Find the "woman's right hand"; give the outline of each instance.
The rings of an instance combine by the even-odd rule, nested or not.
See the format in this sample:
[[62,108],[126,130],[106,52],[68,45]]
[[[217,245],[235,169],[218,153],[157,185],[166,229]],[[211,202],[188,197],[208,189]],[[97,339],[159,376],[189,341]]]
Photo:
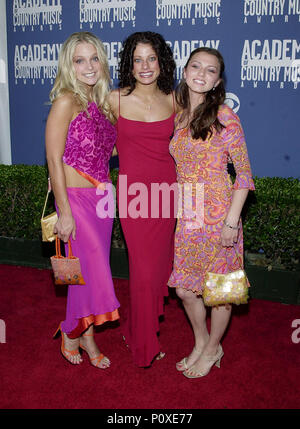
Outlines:
[[54,227],[54,233],[57,233],[58,237],[66,243],[69,239],[71,235],[73,240],[77,239],[76,238],[76,226],[75,221],[72,215],[67,215],[61,214],[59,217],[57,222]]

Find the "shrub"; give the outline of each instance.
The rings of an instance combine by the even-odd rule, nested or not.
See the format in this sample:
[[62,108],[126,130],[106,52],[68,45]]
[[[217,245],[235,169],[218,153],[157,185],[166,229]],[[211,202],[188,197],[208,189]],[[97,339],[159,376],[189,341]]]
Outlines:
[[[41,230],[40,221],[47,191],[47,185],[48,171],[46,166],[33,165],[33,166],[19,164],[19,165],[0,165],[0,236],[30,239],[41,238]],[[114,220],[112,240],[113,247],[125,247],[122,233],[118,216]],[[55,211],[53,195],[54,194],[50,193],[45,215]],[[112,169],[110,173],[113,184],[116,185],[118,174],[116,169]]]
[[256,188],[255,192],[251,192],[245,205],[244,214],[244,249],[248,252],[257,253],[263,256],[260,260],[262,264],[267,265],[271,270],[271,267],[277,267],[289,269],[297,269],[299,266],[300,242],[300,180],[291,178],[281,178],[277,177],[271,178],[254,178]]
[[[118,207],[116,207],[116,216],[114,220],[113,226],[112,239],[112,247],[117,248],[125,248],[125,242],[120,222],[118,215]],[[119,169],[115,168],[110,170],[110,175],[112,182],[116,189],[117,185],[118,175],[118,170]]]
[[[0,235],[10,237],[25,238],[30,239],[37,238],[40,234],[40,220],[47,190],[47,172],[46,167],[42,166],[16,165],[0,165]],[[53,211],[53,205],[49,204],[47,213]]]

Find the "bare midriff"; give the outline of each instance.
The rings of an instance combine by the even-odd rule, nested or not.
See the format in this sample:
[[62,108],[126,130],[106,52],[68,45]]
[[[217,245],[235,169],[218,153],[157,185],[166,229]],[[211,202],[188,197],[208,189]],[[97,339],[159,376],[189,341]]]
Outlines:
[[84,177],[80,174],[73,167],[66,165],[68,164],[63,163],[63,166],[66,179],[66,186],[69,187],[90,188],[97,186],[99,186],[101,190],[106,188],[106,184],[104,183],[96,183],[98,184],[93,183]]

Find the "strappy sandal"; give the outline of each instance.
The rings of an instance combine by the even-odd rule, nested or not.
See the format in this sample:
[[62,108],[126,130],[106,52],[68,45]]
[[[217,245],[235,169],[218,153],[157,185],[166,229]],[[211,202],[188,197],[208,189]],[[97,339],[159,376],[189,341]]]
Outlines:
[[[89,358],[91,365],[97,368],[102,369],[106,369],[110,367],[110,361],[108,357],[104,356],[103,352],[102,354],[101,352],[99,355],[93,358],[92,358],[89,356]],[[80,343],[79,347],[83,350],[89,355],[87,349]],[[93,336],[93,334],[83,334],[83,336]]]
[[206,357],[207,367],[201,371],[197,371],[194,367],[194,365],[193,365],[185,371],[183,373],[184,376],[188,378],[199,378],[208,375],[211,369],[214,365],[218,368],[220,368],[220,366],[221,360],[224,355],[224,353],[221,344],[219,344],[218,347],[216,354],[213,356],[206,355],[202,355]]
[[[182,372],[187,370],[191,367],[187,365],[187,363],[188,357],[184,357],[182,360],[176,363],[176,369],[180,372]],[[201,355],[202,351],[197,350],[194,346],[192,353],[194,352],[199,356]]]
[[[64,339],[64,333],[61,329],[61,323],[53,336],[54,339],[57,335],[59,331],[60,332],[62,340],[60,350],[62,355],[69,363],[73,365],[77,365],[81,363],[82,362],[82,358],[81,356],[78,348],[74,350],[69,350],[65,348]],[[76,362],[70,360],[70,356],[74,357],[76,356],[80,356],[80,361]]]

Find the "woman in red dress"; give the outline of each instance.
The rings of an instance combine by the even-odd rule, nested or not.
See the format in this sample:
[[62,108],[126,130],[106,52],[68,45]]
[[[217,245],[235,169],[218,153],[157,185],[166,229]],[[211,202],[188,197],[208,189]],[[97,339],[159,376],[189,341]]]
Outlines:
[[[176,216],[174,212],[174,192],[168,190],[176,185],[176,176],[174,160],[169,153],[169,144],[173,131],[176,110],[173,92],[173,79],[175,64],[171,51],[160,34],[149,32],[137,32],[128,37],[124,43],[120,61],[119,89],[112,92],[110,96],[110,102],[117,120],[118,137],[116,145],[119,158],[118,202],[121,223],[128,250],[129,260],[129,278],[130,302],[123,332],[125,341],[132,353],[134,363],[141,367],[150,366],[154,358],[163,358],[158,338],[159,318],[163,313],[164,296],[168,295],[167,281],[172,270],[174,232]],[[158,198],[158,189],[160,185],[163,190]]]

